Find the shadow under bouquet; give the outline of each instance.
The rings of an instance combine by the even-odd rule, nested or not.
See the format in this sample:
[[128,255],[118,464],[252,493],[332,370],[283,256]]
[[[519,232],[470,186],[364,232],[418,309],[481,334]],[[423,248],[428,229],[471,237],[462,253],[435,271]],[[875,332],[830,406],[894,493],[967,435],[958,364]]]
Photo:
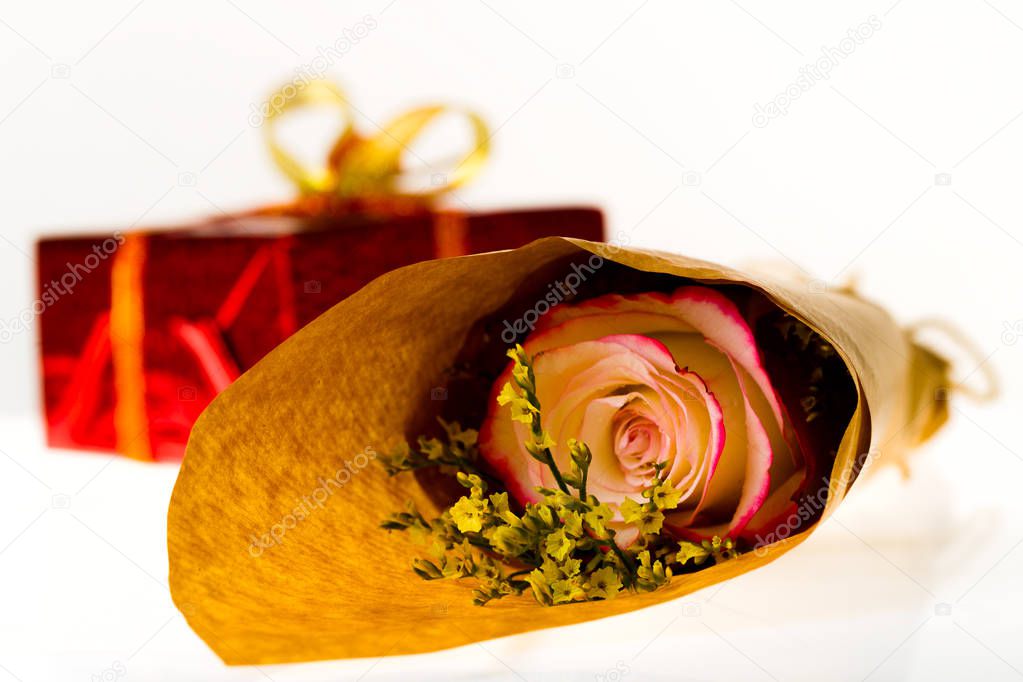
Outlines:
[[881,308],[852,294],[743,273],[685,257],[552,237],[515,250],[418,264],[384,275],[304,328],[239,379],[204,412],[192,434],[170,507],[168,527],[172,594],[194,629],[229,663],[258,663],[415,653],[626,612],[692,592],[764,565],[803,541],[843,498],[865,468],[878,459],[897,461],[947,419],[948,363],[912,340]]

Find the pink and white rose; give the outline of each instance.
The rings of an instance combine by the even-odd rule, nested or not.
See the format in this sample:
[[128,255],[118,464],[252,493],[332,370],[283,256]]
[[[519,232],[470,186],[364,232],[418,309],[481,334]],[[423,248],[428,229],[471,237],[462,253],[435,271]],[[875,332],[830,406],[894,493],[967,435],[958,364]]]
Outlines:
[[[670,294],[609,295],[553,309],[522,344],[533,362],[544,430],[557,442],[551,452],[562,471],[570,467],[567,442],[573,437],[588,444],[593,456],[589,474],[588,492],[615,508],[619,544],[629,544],[639,532],[626,526],[617,507],[626,499],[644,502],[640,492],[650,482],[650,464],[664,462],[667,479],[682,495],[681,505],[665,517],[665,530],[683,539],[701,540],[713,537],[747,537],[790,512],[805,478],[806,464],[779,396],[767,374],[752,331],[732,301],[717,290],[704,286],[686,286]],[[492,399],[480,436],[481,453],[521,503],[541,501],[537,486],[556,487],[548,468],[524,450],[528,426],[512,420],[509,411]],[[494,398],[510,377],[510,366],[495,384]]]

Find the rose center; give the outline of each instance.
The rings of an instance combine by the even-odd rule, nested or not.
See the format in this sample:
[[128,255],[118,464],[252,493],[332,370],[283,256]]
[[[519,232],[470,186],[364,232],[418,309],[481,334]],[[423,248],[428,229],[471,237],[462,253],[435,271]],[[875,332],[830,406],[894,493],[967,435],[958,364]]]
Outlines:
[[644,479],[649,477],[650,466],[661,459],[663,434],[657,424],[648,417],[626,407],[616,414],[612,424],[614,452],[619,466],[627,479],[638,478]]

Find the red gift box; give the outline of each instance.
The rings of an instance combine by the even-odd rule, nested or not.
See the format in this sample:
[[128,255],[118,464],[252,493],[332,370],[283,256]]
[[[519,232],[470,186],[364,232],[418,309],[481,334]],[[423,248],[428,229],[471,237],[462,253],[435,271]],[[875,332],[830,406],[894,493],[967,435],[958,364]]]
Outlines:
[[397,267],[431,258],[514,248],[553,233],[593,240],[603,238],[602,216],[596,209],[568,208],[468,214],[422,209],[399,214],[350,208],[340,212],[300,209],[234,216],[190,227],[123,235],[42,239],[38,245],[39,298],[48,306],[39,318],[47,436],[50,446],[118,452],[141,459],[172,460],[181,458],[193,422],[217,393],[289,335],[379,275]]
[[[603,222],[599,210],[565,208],[487,213],[467,213],[434,209],[433,199],[466,183],[479,169],[489,150],[490,133],[475,113],[431,105],[406,112],[368,138],[358,135],[351,126],[351,109],[342,91],[330,82],[290,83],[266,101],[260,122],[273,160],[303,193],[297,202],[174,229],[107,236],[44,239],[37,244],[43,389],[48,442],[51,446],[119,452],[142,460],[179,460],[195,419],[216,394],[293,332],[379,275],[398,267],[427,259],[514,248],[551,234],[601,240]],[[475,139],[468,153],[446,173],[432,172],[426,190],[401,189],[411,175],[402,163],[414,139],[438,117],[453,113],[466,117]],[[323,169],[309,170],[288,153],[274,137],[275,122],[287,111],[311,105],[336,107],[346,121]]]

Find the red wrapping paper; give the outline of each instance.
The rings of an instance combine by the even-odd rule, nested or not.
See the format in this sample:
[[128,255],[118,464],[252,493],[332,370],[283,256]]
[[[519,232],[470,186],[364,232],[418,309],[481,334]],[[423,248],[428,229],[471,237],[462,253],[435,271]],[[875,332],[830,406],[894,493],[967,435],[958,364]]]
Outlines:
[[514,248],[551,234],[599,240],[604,236],[601,213],[591,208],[563,208],[466,214],[426,210],[328,210],[319,205],[260,211],[172,229],[144,233],[44,238],[37,244],[39,298],[48,304],[39,321],[47,441],[53,447],[123,453],[141,459],[180,460],[193,422],[217,393],[292,333],[385,271],[426,259]]

